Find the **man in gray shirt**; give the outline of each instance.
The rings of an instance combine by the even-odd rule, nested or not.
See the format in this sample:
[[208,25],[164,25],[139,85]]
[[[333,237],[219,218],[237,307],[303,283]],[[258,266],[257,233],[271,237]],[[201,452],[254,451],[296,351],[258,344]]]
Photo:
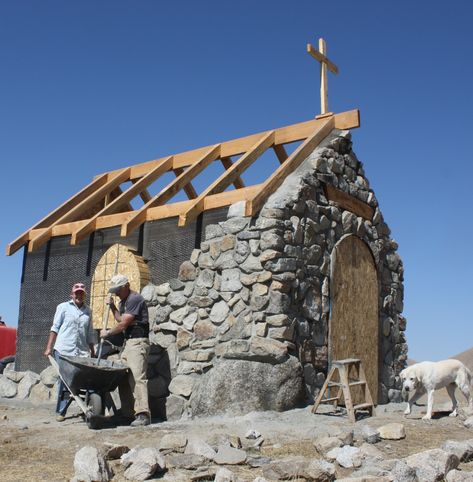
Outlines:
[[150,413],[148,400],[147,379],[147,373],[148,357],[150,348],[149,335],[148,309],[144,298],[138,293],[131,290],[128,277],[118,274],[111,278],[109,292],[118,296],[120,300],[118,309],[110,296],[109,305],[117,325],[110,329],[102,329],[99,335],[103,338],[123,332],[125,337],[125,345],[120,359],[129,366],[131,374],[126,382],[119,385],[120,398],[122,404],[121,409],[122,415],[126,418],[136,418],[130,425],[135,426],[142,426],[150,424]]

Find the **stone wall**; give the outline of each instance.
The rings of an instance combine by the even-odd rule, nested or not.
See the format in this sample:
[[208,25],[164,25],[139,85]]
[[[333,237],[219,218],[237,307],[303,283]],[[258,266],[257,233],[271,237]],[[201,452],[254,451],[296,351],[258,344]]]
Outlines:
[[[380,403],[400,400],[399,373],[408,358],[404,331],[407,323],[401,314],[403,309],[403,267],[394,241],[380,211],[374,192],[370,188],[361,163],[352,151],[350,132],[334,130],[268,200],[258,216],[250,219],[241,215],[241,204],[230,207],[227,221],[207,227],[204,241],[181,266],[178,278],[158,286],[148,285],[142,292],[150,307],[153,350],[150,360],[150,398],[165,405],[167,419],[226,412],[244,413],[254,410],[284,410],[312,400],[324,382],[327,373],[328,355],[329,291],[330,257],[334,246],[345,235],[356,235],[370,247],[377,266],[379,287],[380,357]],[[371,222],[328,202],[323,189],[323,184],[329,184],[368,204],[375,211]]]

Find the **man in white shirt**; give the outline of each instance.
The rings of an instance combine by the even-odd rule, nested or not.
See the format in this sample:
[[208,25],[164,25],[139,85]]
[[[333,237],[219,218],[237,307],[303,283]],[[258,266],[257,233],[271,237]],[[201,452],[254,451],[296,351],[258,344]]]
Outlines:
[[[57,306],[56,311],[44,354],[46,356],[53,355],[58,362],[59,355],[86,357],[94,356],[95,333],[93,329],[91,310],[85,303],[86,293],[86,289],[84,283],[77,283],[73,285],[71,292],[71,300],[61,303]],[[57,421],[63,421],[68,407],[71,401],[68,390],[60,379],[58,390],[58,399],[56,407],[57,417]]]

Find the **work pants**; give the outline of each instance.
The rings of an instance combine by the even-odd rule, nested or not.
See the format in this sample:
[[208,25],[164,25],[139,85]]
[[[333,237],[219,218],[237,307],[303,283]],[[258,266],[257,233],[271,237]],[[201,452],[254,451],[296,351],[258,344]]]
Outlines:
[[149,405],[148,401],[147,374],[148,357],[150,348],[150,343],[148,338],[132,338],[126,340],[124,349],[121,355],[121,359],[129,368],[131,373],[124,380],[119,386],[119,391],[121,403],[121,409],[122,415],[129,417],[142,413],[150,415]]
[[[65,416],[68,408],[72,401],[72,397],[69,391],[64,383],[60,377],[58,377],[58,387],[56,409],[56,413],[61,414],[59,415]],[[58,364],[60,363],[59,356],[59,352],[53,349],[53,354],[54,358]]]

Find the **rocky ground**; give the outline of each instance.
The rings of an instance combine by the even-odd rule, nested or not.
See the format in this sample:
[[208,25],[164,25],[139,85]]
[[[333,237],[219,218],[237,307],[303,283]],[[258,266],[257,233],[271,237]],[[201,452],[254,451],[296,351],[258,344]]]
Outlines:
[[[392,422],[402,423],[405,430],[405,438],[398,440],[381,440],[371,446],[379,450],[384,459],[400,459],[415,453],[441,447],[446,440],[473,441],[473,430],[464,425],[465,415],[454,418],[439,410],[448,409],[448,403],[436,404],[437,411],[434,420],[426,421],[421,419],[425,406],[415,407],[414,413],[408,417],[403,416],[404,404],[392,404],[378,407],[375,417],[365,417],[350,425],[344,412],[328,413],[329,406],[323,406],[320,414],[312,414],[309,407],[281,413],[271,412],[252,413],[237,417],[220,417],[173,422],[156,422],[147,427],[135,428],[110,424],[102,430],[90,430],[77,411],[71,408],[69,417],[62,423],[55,421],[52,403],[34,405],[28,401],[0,399],[0,478],[1,482],[18,481],[65,481],[74,478],[74,456],[83,446],[92,446],[102,451],[114,444],[145,448],[149,447],[160,448],[167,461],[168,469],[164,474],[154,476],[156,480],[213,480],[218,468],[226,467],[241,481],[253,481],[259,476],[269,481],[267,468],[279,460],[290,458],[296,461],[303,457],[307,460],[323,459],[313,443],[323,437],[354,431],[354,446],[361,446],[364,442],[363,434],[367,426],[376,429]],[[192,439],[206,442],[213,447],[241,444],[246,456],[246,462],[233,465],[230,459],[219,464],[196,458],[172,458],[176,453],[185,451],[178,446]],[[124,470],[119,460],[111,460],[110,464],[115,473],[113,481],[125,481]],[[353,472],[354,468],[344,468],[334,461],[336,480],[347,477]],[[473,462],[458,465],[464,474],[473,470]],[[293,473],[288,480],[317,480],[302,478]],[[262,434],[257,438],[247,438],[255,435]]]

